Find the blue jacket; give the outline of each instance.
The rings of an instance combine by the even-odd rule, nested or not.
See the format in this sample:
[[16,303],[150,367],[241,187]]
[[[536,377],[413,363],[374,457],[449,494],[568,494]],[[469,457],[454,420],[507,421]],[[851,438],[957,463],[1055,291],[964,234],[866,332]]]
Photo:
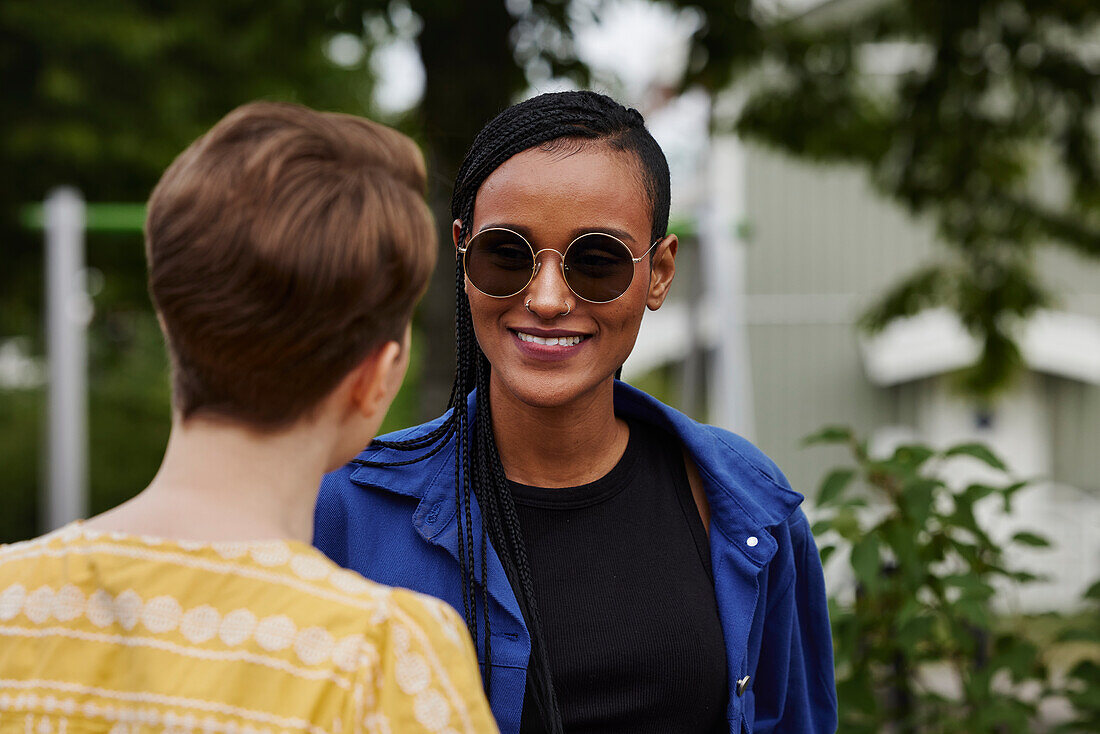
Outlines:
[[[696,422],[626,384],[615,383],[615,412],[654,424],[677,435],[698,466],[710,506],[710,541],[716,598],[725,640],[730,687],[727,715],[731,734],[781,732],[815,733],[836,731],[837,719],[831,638],[820,559],[806,519],[799,507],[802,500],[771,461],[747,441],[729,432]],[[454,466],[454,441],[422,462],[382,470],[350,464],[324,478],[315,516],[315,545],[336,562],[374,580],[431,594],[462,610]],[[530,642],[518,605],[496,553],[489,547],[487,578],[492,639],[491,706],[503,734],[515,734],[519,730]],[[371,446],[359,456],[372,461],[405,461],[415,454]],[[438,426],[444,418],[385,437],[390,440],[416,437]],[[473,508],[475,539],[479,537],[480,519],[476,502]]]

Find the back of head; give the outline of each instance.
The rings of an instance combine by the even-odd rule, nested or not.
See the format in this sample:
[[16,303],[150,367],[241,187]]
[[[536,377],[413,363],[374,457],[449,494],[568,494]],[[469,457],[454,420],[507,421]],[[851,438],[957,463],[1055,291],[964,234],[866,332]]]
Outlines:
[[467,235],[478,189],[493,171],[511,157],[525,150],[557,141],[575,141],[583,146],[589,141],[634,154],[638,160],[641,183],[651,206],[652,216],[651,242],[661,238],[667,231],[670,201],[670,179],[667,161],[660,147],[646,128],[641,114],[635,109],[625,107],[606,95],[590,91],[566,91],[539,95],[505,109],[482,128],[470,148],[456,178],[452,201],[452,216],[462,222]]
[[387,127],[355,116],[317,112],[295,105],[260,102],[237,108],[185,150],[167,170],[151,196],[145,234],[150,294],[162,323],[172,363],[174,406],[184,420],[196,415],[220,416],[263,428],[280,428],[305,416],[363,358],[385,341],[400,341],[435,261],[435,230],[424,198],[425,170],[422,156],[411,139]]

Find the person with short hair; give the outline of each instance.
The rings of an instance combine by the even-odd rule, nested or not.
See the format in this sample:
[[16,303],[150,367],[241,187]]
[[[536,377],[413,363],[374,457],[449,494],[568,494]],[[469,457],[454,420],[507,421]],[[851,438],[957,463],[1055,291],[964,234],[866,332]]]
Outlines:
[[452,200],[458,362],[449,410],[441,419],[381,439],[324,481],[317,508],[315,542],[332,559],[367,576],[439,596],[462,610],[480,654],[484,683],[502,733],[667,734],[820,733],[835,731],[837,720],[831,639],[821,564],[801,501],[774,463],[742,437],[694,420],[615,378],[634,347],[644,312],[661,308],[672,284],[679,239],[668,230],[670,181],[666,159],[638,112],[595,92],[573,91],[539,95],[500,112],[476,137],[458,173]]
[[358,732],[497,732],[477,675],[476,658],[464,623],[448,605],[431,597],[374,583],[333,563],[311,545],[313,507],[322,474],[342,465],[374,437],[407,369],[411,313],[428,280],[437,251],[432,219],[423,197],[426,173],[422,155],[411,139],[382,125],[350,115],[321,113],[290,104],[250,103],[233,111],[173,161],[150,197],[145,233],[150,290],[171,360],[173,422],[162,466],[146,489],[111,511],[0,551],[0,733],[351,734]]

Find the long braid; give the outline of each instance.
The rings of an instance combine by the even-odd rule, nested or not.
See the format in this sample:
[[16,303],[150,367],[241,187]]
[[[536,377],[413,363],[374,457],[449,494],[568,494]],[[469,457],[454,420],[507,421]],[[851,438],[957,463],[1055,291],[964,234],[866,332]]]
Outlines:
[[[498,452],[493,431],[490,400],[491,367],[474,334],[461,257],[456,264],[456,371],[448,406],[451,411],[442,424],[424,437],[402,441],[375,442],[384,447],[405,451],[432,449],[412,462],[433,455],[455,435],[455,497],[461,524],[458,535],[464,614],[473,640],[483,644],[485,692],[490,690],[492,651],[487,585],[488,542],[492,543],[514,593],[532,642],[528,671],[535,705],[550,733],[561,734],[563,728],[535,594],[534,583],[516,508]],[[471,233],[475,199],[482,182],[505,161],[524,150],[561,141],[596,141],[637,156],[652,212],[652,241],[666,234],[669,208],[669,173],[664,154],[645,128],[640,113],[594,92],[562,92],[540,95],[504,110],[479,132],[458,172],[452,199],[452,216],[461,222],[459,241],[466,242]],[[480,508],[480,579],[476,573],[471,492],[476,498]],[[475,586],[480,580],[484,628],[480,635]],[[472,437],[466,399],[476,387]],[[360,462],[376,466],[397,465],[411,462]]]
[[[468,415],[464,405],[460,405],[456,400],[456,390],[452,387],[452,416],[456,417],[456,428],[458,439],[456,443],[455,481],[456,510],[465,525],[466,537],[472,537],[470,506],[470,487],[469,472],[461,469],[469,465],[469,452],[468,431],[466,427]],[[462,575],[462,594],[464,609],[464,616],[476,645],[478,637],[476,603],[473,598],[472,573],[472,541],[469,545],[470,558],[465,555],[466,546],[462,525],[457,533],[460,567]],[[463,353],[469,348],[468,339],[463,338],[455,343],[459,345],[455,385],[466,385],[467,375],[466,360]],[[461,330],[462,320],[456,316],[456,339]],[[460,277],[461,264],[456,264],[456,283]],[[487,673],[489,669],[489,660],[485,660]],[[456,285],[456,301],[458,298],[458,286]],[[471,612],[471,602],[474,608]]]
[[[482,402],[479,397],[477,433],[479,451],[484,452],[476,458],[487,476],[483,486],[492,489],[494,512],[499,520],[495,525],[498,535],[493,538],[495,547],[507,549],[509,578],[514,589],[518,588],[517,598],[531,634],[531,649],[530,670],[549,672],[549,657],[541,630],[542,626],[527,552],[513,496],[509,490],[505,473],[496,448],[491,421],[491,398]],[[539,712],[553,734],[561,734],[562,724],[552,675],[532,675],[532,689]],[[478,380],[478,394],[490,397],[488,360],[484,360],[485,370]]]

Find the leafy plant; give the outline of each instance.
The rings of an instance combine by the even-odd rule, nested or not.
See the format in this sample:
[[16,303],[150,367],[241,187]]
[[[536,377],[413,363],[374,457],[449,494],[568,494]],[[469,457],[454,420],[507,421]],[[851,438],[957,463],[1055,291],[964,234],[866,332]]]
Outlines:
[[1077,734],[1100,731],[1100,654],[1096,654],[1100,647],[1100,579],[1085,592],[1086,613],[1080,617],[1078,622],[1066,626],[1058,638],[1060,642],[1089,644],[1094,654],[1080,659],[1070,668],[1064,694],[1074,709],[1075,717],[1055,729],[1056,734]]
[[[807,439],[808,443],[844,444],[850,448],[854,464],[835,469],[824,478],[817,500],[822,519],[815,524],[823,561],[844,550],[855,579],[850,601],[831,600],[842,732],[1031,732],[1042,700],[1056,694],[1039,647],[1018,629],[1007,629],[990,607],[997,588],[1007,584],[1029,584],[1038,577],[1007,562],[1005,545],[1048,546],[1048,541],[1035,532],[1017,532],[1004,546],[984,526],[977,506],[999,501],[1006,513],[1026,483],[1010,480],[1004,464],[985,446],[966,443],[941,452],[922,445],[901,446],[888,458],[876,459],[847,428],[828,428]],[[950,486],[939,471],[945,461],[965,455],[995,470],[1004,481],[972,484],[960,489]]]

